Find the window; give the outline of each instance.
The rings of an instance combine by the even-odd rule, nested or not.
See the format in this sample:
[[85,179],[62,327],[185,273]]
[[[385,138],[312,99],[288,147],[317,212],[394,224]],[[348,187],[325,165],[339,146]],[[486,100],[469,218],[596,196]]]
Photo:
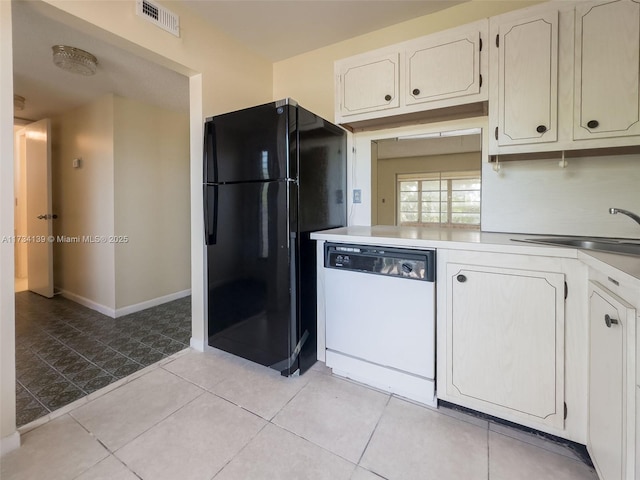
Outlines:
[[398,206],[398,225],[443,225],[476,228],[480,225],[480,213],[481,187],[480,172],[440,172],[424,174],[403,174],[397,176]]

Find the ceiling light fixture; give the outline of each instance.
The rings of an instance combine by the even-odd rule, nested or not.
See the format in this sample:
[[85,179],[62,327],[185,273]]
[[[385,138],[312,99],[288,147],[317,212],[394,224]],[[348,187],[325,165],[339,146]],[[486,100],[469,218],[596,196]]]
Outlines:
[[14,94],[13,98],[14,106],[14,110],[19,111],[20,111],[24,110],[25,106],[25,98],[19,95]]
[[52,47],[53,53],[53,63],[60,68],[70,72],[87,76],[94,75],[96,71],[97,63],[97,58],[90,53],[75,47],[60,45],[56,45]]

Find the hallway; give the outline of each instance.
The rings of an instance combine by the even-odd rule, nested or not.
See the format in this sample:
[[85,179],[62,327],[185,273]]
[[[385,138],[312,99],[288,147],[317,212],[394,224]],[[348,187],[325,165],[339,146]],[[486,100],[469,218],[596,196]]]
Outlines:
[[187,297],[132,314],[114,319],[61,297],[47,299],[28,291],[16,293],[16,379],[17,425],[22,426],[189,346],[191,331],[191,299]]

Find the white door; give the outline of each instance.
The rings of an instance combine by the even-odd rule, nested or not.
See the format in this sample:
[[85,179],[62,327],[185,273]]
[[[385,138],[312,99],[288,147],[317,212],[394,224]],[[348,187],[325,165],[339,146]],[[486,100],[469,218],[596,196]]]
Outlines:
[[53,233],[52,222],[51,170],[50,119],[44,119],[28,125],[24,128],[25,133],[26,183],[27,240],[28,272],[28,289],[34,292],[49,298],[53,297],[53,243],[51,239]]

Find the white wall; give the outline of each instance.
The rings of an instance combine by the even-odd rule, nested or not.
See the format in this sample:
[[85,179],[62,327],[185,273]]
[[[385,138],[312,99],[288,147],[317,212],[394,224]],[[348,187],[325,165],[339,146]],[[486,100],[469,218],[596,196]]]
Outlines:
[[[114,233],[114,96],[109,94],[91,103],[68,112],[52,121],[52,170],[53,208],[59,217],[54,223],[54,236],[108,236]],[[81,242],[77,243],[54,243],[54,285],[72,299],[105,313],[116,308],[114,244]],[[81,168],[73,168],[72,163],[75,158],[81,158]]]
[[128,237],[127,243],[115,243],[115,289],[117,310],[188,290],[190,286],[190,245],[189,118],[187,113],[170,111],[130,99],[115,97],[114,119],[115,201],[115,235]]
[[[14,259],[13,244],[8,242],[0,242],[0,455],[19,446],[19,436],[16,431],[15,412],[15,326],[14,277]],[[13,173],[13,95],[11,6],[10,2],[0,1],[0,238],[5,236],[9,237],[13,235],[14,226]]]
[[610,215],[607,210],[611,207],[624,208],[640,214],[640,154],[630,155],[581,158],[569,159],[566,169],[559,168],[557,160],[535,160],[503,162],[499,173],[494,172],[491,165],[485,163],[483,167],[482,230],[528,233],[640,238],[640,225],[624,215]]

